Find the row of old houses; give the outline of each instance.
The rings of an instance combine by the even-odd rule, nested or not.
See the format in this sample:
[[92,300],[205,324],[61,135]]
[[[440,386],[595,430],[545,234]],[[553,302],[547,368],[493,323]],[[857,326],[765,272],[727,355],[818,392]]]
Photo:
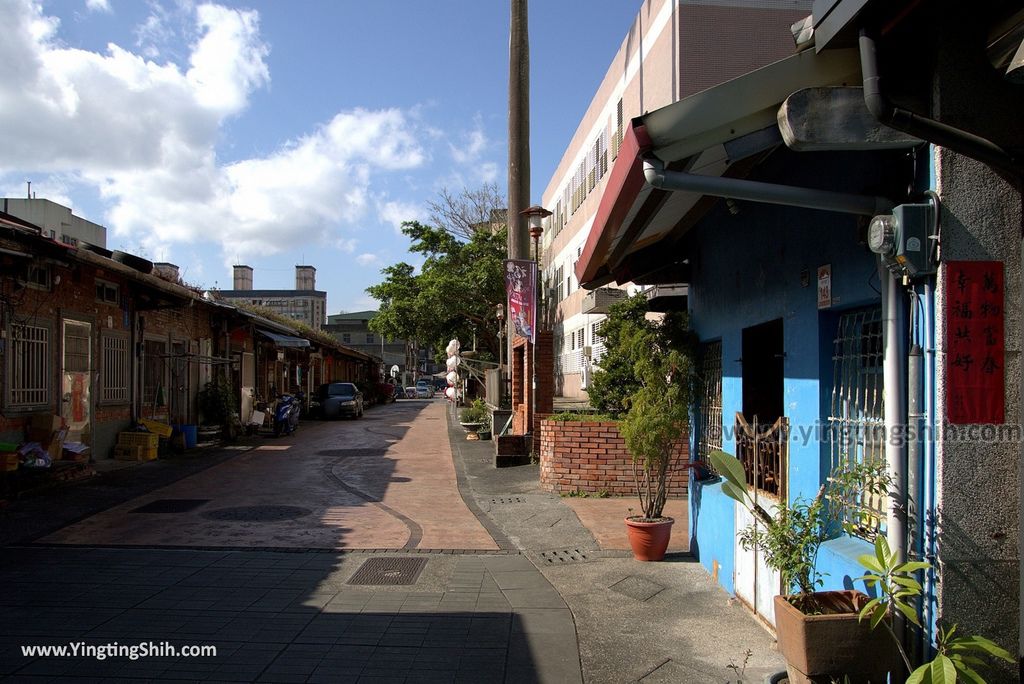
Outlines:
[[[701,344],[702,395],[692,417],[691,453],[697,461],[720,449],[743,459],[751,494],[765,507],[812,497],[837,465],[884,461],[896,484],[889,497],[863,501],[874,521],[869,534],[841,534],[825,545],[816,561],[828,588],[862,588],[858,555],[870,552],[871,533],[885,534],[899,555],[931,561],[920,611],[926,652],[942,623],[996,639],[1003,647],[1019,653],[1024,615],[1021,587],[1022,503],[1021,289],[1024,78],[1024,14],[1017,3],[919,2],[915,0],[822,0],[813,2],[646,0],[546,189],[541,203],[554,213],[545,221],[542,269],[552,308],[553,392],[567,399],[585,398],[589,366],[601,364],[600,315],[619,290],[647,289],[666,306],[686,309]],[[719,480],[690,478],[690,549],[715,579],[770,624],[772,596],[786,590],[756,548],[743,549],[738,532],[751,522],[748,512],[723,493]],[[993,680],[1014,680],[1006,670]]]
[[152,263],[140,257],[75,240],[65,239],[12,214],[0,212],[0,395],[0,441],[18,443],[34,415],[58,415],[68,430],[67,440],[88,445],[95,459],[109,458],[119,433],[146,418],[168,424],[199,425],[209,420],[200,410],[198,395],[211,381],[226,388],[243,424],[259,400],[271,400],[280,393],[302,391],[310,396],[318,384],[333,381],[378,381],[380,374],[380,359],[345,346],[327,334],[240,306],[183,284],[174,265]]

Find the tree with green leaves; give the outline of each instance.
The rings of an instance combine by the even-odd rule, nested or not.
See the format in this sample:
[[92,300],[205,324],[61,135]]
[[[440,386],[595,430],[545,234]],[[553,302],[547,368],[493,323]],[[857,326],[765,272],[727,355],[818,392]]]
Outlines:
[[413,340],[441,351],[452,337],[460,339],[464,351],[469,349],[475,332],[480,359],[496,359],[498,348],[498,322],[495,315],[496,305],[506,300],[502,265],[506,254],[506,234],[504,228],[475,230],[467,239],[460,239],[447,230],[413,221],[403,223],[402,232],[412,240],[408,251],[424,256],[424,261],[419,271],[412,265],[402,262],[383,268],[384,281],[367,289],[368,293],[380,302],[379,313],[370,321],[370,328],[384,337]]

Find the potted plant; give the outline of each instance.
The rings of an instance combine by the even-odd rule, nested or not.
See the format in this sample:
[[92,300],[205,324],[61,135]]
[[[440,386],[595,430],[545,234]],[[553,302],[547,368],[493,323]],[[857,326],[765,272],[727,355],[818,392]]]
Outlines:
[[467,440],[476,440],[480,439],[480,432],[486,430],[489,432],[490,426],[490,415],[486,403],[482,400],[478,398],[463,409],[460,415],[460,424],[467,433]]
[[625,414],[619,427],[632,461],[635,487],[640,505],[640,514],[627,516],[625,522],[634,558],[646,561],[662,560],[670,541],[673,519],[663,515],[668,493],[668,479],[680,441],[687,434],[693,374],[693,344],[685,312],[669,312],[660,320],[647,319],[647,299],[642,294],[630,298],[612,308],[602,332],[611,344],[610,359],[601,363],[616,367],[616,359],[625,361],[632,369],[632,392],[621,399]]
[[848,676],[851,682],[885,682],[888,672],[898,667],[893,644],[884,633],[873,631],[869,624],[858,620],[858,614],[872,599],[860,591],[819,591],[824,582],[816,567],[817,555],[822,544],[843,530],[863,529],[867,514],[858,503],[864,494],[881,495],[888,491],[889,479],[883,464],[860,464],[835,469],[812,500],[781,501],[774,513],[770,513],[749,495],[743,464],[733,456],[720,451],[710,454],[711,464],[723,478],[722,492],[751,510],[756,522],[740,532],[740,543],[746,550],[756,547],[767,565],[780,573],[784,594],[773,598],[778,646],[787,662],[790,682],[830,681]]

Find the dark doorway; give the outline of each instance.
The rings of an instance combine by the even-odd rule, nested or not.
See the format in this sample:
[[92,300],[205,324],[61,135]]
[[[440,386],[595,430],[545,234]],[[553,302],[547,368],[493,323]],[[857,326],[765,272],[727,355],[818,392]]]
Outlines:
[[755,417],[760,425],[768,426],[784,415],[784,394],[783,390],[784,366],[783,322],[781,318],[763,324],[743,329],[742,335],[742,384],[743,414],[747,421],[752,422]]

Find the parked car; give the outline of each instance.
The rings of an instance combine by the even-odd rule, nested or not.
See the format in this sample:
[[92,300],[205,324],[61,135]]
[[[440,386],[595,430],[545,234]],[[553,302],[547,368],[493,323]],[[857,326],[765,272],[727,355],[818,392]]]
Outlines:
[[409,399],[416,399],[416,386],[410,386],[405,388],[405,397]]
[[434,393],[433,386],[429,380],[419,380],[416,385],[415,390],[417,398],[432,398]]
[[363,416],[364,406],[363,394],[353,383],[345,382],[335,382],[319,386],[317,394],[320,416],[325,419],[333,419],[348,416],[355,418]]

